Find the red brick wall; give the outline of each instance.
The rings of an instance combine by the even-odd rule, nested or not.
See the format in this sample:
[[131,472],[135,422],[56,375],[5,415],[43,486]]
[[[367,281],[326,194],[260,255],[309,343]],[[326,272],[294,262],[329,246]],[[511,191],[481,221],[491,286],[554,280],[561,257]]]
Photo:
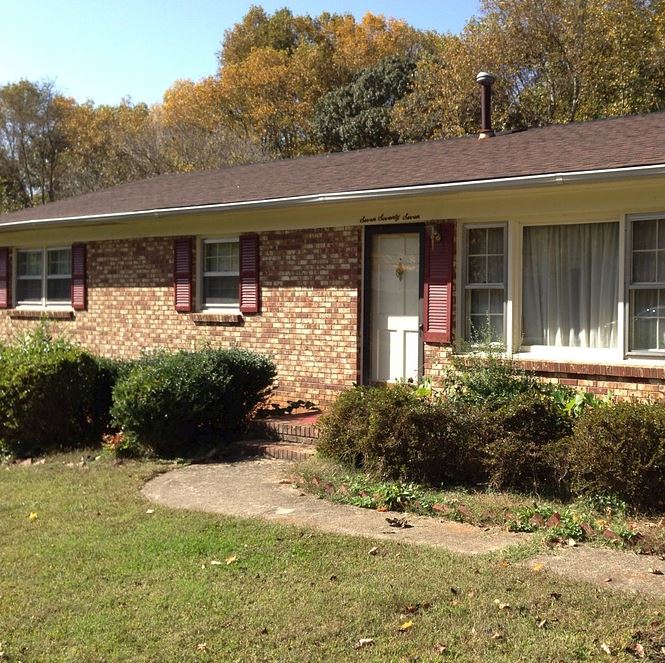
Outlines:
[[[173,238],[157,238],[92,242],[87,244],[88,309],[75,314],[74,319],[52,321],[53,328],[99,354],[118,357],[135,357],[143,350],[161,347],[192,349],[205,342],[221,346],[238,346],[269,354],[277,363],[279,383],[276,399],[281,400],[308,398],[319,404],[329,403],[338,391],[358,380],[358,295],[360,288],[360,228],[301,230],[260,233],[260,252],[262,311],[259,315],[245,315],[242,324],[196,323],[195,315],[175,312],[173,298]],[[26,330],[38,324],[35,320],[13,319],[6,312],[0,316],[0,338],[6,338],[16,331]]]
[[[582,364],[570,362],[516,360],[516,365],[525,370],[533,372],[544,381],[564,384],[581,390],[603,395],[610,394],[614,397],[622,399],[634,398],[641,399],[665,399],[665,366],[642,367],[625,364]],[[435,344],[426,344],[424,353],[425,361],[425,374],[431,376],[435,385],[443,386],[446,371],[448,367],[451,350],[450,346]]]
[[[277,363],[279,378],[276,400],[307,398],[325,406],[342,389],[359,380],[359,299],[361,276],[361,228],[344,228],[297,231],[277,231],[260,233],[262,313],[244,316],[242,324],[196,322],[196,314],[176,313],[173,301],[173,238],[157,238],[92,242],[87,244],[88,272],[88,310],[77,312],[71,320],[52,320],[53,328],[100,354],[121,357],[136,357],[142,350],[162,347],[192,349],[205,342],[221,346],[235,345],[269,354]],[[564,364],[551,362],[523,362],[526,369],[533,370],[545,380],[554,380],[601,394],[610,392],[618,397],[665,397],[665,366],[650,368]],[[441,385],[452,349],[446,345],[424,344],[424,371]],[[0,340],[35,326],[36,320],[14,319],[6,312],[0,314]]]

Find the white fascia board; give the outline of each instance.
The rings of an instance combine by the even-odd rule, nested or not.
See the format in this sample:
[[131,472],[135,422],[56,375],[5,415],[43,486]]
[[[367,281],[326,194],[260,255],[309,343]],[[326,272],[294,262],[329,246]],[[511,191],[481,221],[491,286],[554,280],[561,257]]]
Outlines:
[[498,190],[510,188],[597,182],[613,180],[665,175],[665,164],[566,172],[446,183],[418,185],[317,194],[246,201],[142,210],[137,211],[28,220],[0,224],[0,230],[16,229],[71,223],[91,224],[118,221],[134,218],[145,218],[197,213],[233,211],[318,204],[329,202],[342,202],[364,200],[373,200],[403,196],[428,195],[467,191]]

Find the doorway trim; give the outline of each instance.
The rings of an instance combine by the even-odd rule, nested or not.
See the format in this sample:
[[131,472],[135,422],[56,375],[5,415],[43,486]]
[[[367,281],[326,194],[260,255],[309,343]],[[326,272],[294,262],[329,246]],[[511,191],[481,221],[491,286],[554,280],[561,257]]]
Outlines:
[[424,314],[423,299],[423,292],[425,269],[425,224],[419,223],[417,224],[403,224],[384,226],[366,226],[364,236],[362,309],[361,366],[361,384],[370,385],[371,355],[370,349],[371,341],[371,326],[372,258],[375,236],[382,234],[418,233],[419,237],[419,266],[418,311],[419,336],[418,353],[418,379],[423,378],[424,354],[423,331]]

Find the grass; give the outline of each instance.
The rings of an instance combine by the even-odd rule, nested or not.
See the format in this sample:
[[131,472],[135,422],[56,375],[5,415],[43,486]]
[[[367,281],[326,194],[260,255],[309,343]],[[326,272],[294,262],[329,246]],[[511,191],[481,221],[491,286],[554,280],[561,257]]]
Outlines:
[[[642,643],[650,660],[663,660],[665,603],[575,583],[518,565],[519,551],[510,556],[461,557],[433,549],[378,542],[378,555],[368,555],[373,542],[312,532],[303,529],[162,508],[145,502],[139,491],[145,480],[168,466],[134,461],[117,466],[103,458],[80,468],[73,456],[52,456],[41,466],[0,466],[0,660],[15,662],[198,661],[439,661],[607,661],[601,645],[607,644],[618,662],[635,660],[627,648]],[[354,645],[361,638],[373,638],[374,644],[357,650]],[[399,626],[410,620],[414,626],[400,633]]]
[[[435,490],[411,483],[383,481],[361,471],[315,455],[299,465],[294,477],[301,489],[331,501],[367,508],[399,510],[464,522],[478,526],[498,526],[514,531],[539,532],[546,543],[566,542],[571,538],[608,546],[630,548],[642,553],[665,554],[665,519],[660,516],[647,517],[629,513],[625,503],[612,498],[578,499],[567,503],[553,499],[544,499],[538,496],[485,489],[451,488]],[[554,514],[559,514],[560,524],[548,527],[547,520]]]

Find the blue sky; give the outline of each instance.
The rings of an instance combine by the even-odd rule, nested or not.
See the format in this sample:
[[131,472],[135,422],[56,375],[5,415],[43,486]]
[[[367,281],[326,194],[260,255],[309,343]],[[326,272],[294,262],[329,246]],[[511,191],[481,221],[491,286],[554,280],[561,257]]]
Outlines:
[[[91,99],[97,103],[118,103],[123,96],[130,96],[135,101],[154,103],[161,100],[163,92],[178,78],[198,79],[216,72],[216,56],[224,31],[240,20],[252,3],[229,0],[4,0],[0,3],[3,27],[0,43],[0,84],[26,78],[30,80],[52,79],[58,88],[80,101]],[[450,0],[326,0],[258,1],[269,13],[286,5],[295,13],[350,12],[359,17],[366,11],[404,19],[418,28],[457,32],[478,9],[478,1]]]

